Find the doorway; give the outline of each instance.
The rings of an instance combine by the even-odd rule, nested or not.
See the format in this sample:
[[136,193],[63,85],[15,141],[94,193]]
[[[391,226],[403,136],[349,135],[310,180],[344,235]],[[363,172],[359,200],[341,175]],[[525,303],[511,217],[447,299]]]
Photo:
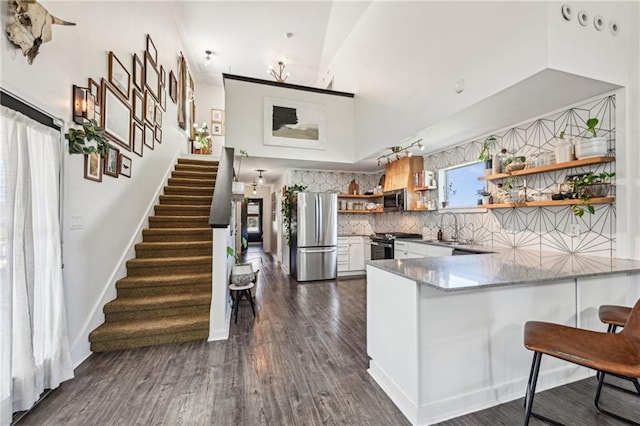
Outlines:
[[263,200],[260,198],[248,198],[246,206],[246,219],[247,239],[249,243],[263,243]]

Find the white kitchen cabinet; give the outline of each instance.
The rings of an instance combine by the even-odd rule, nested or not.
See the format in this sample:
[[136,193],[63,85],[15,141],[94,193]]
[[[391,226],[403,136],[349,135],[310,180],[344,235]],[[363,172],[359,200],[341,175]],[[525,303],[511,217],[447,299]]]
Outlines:
[[358,236],[352,236],[348,237],[338,237],[338,271],[339,275],[349,275],[364,274],[365,266],[365,247],[370,248],[365,242],[366,237]]
[[357,236],[359,237],[349,237],[349,269],[351,270],[364,271],[365,267],[364,241],[364,237]]

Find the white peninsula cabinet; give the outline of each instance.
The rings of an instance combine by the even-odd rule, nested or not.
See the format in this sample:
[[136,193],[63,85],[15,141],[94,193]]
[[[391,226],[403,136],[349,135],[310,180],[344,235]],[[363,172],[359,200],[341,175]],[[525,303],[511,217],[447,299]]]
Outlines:
[[406,259],[430,257],[452,256],[452,248],[408,241],[394,240],[394,259]]
[[351,236],[347,237],[338,237],[338,275],[342,276],[355,275],[363,275],[365,272],[365,260],[369,260],[369,256],[367,256],[366,249],[371,247],[364,241],[369,239],[368,237],[360,236]]
[[[640,298],[640,261],[506,249],[496,253],[465,256],[427,257],[399,260],[375,260],[367,264],[367,353],[370,359],[368,372],[414,426],[432,424],[520,398],[524,395],[533,354],[522,346],[524,325],[528,320],[539,320],[603,331],[607,329],[598,319],[598,307],[603,304],[632,305]],[[594,375],[594,371],[549,357],[544,357],[537,386],[540,391]]]

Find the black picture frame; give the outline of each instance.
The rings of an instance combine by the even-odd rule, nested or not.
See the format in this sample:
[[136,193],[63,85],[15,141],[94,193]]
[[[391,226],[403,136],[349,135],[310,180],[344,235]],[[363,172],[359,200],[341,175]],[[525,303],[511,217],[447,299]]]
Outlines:
[[132,162],[131,158],[123,154],[120,154],[119,162],[120,166],[120,175],[124,176],[128,178],[131,178],[131,174]]
[[109,152],[108,152],[106,157],[104,158],[103,171],[104,174],[113,177],[118,178],[120,171],[119,164],[120,154],[120,150],[114,146],[110,146]]

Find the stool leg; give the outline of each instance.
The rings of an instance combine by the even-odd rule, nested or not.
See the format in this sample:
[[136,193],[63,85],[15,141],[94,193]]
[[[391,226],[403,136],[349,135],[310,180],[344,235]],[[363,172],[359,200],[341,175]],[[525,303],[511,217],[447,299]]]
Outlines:
[[247,297],[249,300],[253,314],[254,319],[255,317],[255,311],[253,298],[251,294],[251,290],[249,288],[247,291]]
[[241,296],[241,292],[234,292],[234,304],[232,310],[232,311],[235,310],[235,319],[234,323],[237,323],[238,312],[239,308],[239,303]]
[[541,360],[542,353],[534,352],[534,358],[533,356],[532,366],[528,382],[527,387],[525,398],[525,407],[524,426],[528,426],[532,412],[532,408],[535,394],[535,390],[537,382]]
[[[619,420],[628,424],[634,425],[638,426],[640,423],[636,422],[633,420],[624,417],[604,409],[599,406],[599,402],[603,385],[606,383],[604,383],[605,373],[603,372],[599,372],[600,374],[596,395],[594,403],[599,412]],[[612,386],[611,384],[607,386]],[[638,385],[635,386],[638,387]]]

